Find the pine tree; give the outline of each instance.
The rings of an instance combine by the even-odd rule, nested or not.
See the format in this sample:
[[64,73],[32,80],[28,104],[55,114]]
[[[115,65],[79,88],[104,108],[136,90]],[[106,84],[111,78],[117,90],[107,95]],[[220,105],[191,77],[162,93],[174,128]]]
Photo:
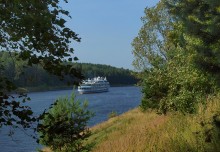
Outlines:
[[91,147],[91,145],[86,145],[84,141],[91,135],[91,133],[87,126],[87,124],[89,120],[93,115],[94,114],[87,110],[87,104],[86,102],[82,103],[78,100],[75,99],[75,96],[73,92],[70,98],[66,97],[62,98],[59,98],[54,104],[42,117],[42,121],[38,126],[38,130],[40,137],[40,143],[44,145],[49,146],[52,150],[57,151],[64,151],[75,152],[88,151]]

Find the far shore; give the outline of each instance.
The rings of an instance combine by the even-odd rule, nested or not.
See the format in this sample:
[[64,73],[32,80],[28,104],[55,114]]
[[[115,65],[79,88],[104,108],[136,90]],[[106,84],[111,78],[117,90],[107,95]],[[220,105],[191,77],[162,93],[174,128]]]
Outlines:
[[[55,87],[57,86],[53,87],[47,86],[46,87],[42,86],[38,87],[17,87],[23,90],[27,90],[26,91],[25,93],[38,92],[44,92],[51,91],[66,90],[71,90],[75,88],[77,88],[77,86],[63,86]],[[128,87],[137,86],[134,84],[112,84],[114,85],[110,85],[110,87]]]

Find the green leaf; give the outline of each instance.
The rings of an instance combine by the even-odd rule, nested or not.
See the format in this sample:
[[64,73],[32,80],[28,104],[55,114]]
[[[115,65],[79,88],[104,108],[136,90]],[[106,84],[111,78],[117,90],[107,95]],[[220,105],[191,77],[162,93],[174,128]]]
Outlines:
[[73,58],[68,58],[68,62],[69,60],[71,63],[72,59]]
[[74,57],[74,61],[80,60],[76,57]]

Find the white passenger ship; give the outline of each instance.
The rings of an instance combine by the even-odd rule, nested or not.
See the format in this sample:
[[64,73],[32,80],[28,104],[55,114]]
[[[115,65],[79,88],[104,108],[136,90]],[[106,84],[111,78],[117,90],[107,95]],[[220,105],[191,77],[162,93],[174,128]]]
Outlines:
[[88,79],[81,82],[83,83],[78,87],[78,91],[80,94],[93,93],[107,92],[110,86],[109,82],[107,80],[105,76],[105,78],[103,77],[96,77],[92,79]]

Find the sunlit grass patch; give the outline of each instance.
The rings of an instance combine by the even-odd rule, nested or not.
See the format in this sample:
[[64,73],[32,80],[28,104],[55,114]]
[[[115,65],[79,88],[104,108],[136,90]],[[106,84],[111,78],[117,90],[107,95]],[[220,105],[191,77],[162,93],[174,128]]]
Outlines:
[[89,138],[89,142],[95,141],[95,145],[93,151],[103,151],[108,152],[112,151],[116,152],[145,151],[171,152],[186,151],[194,152],[201,151],[220,151],[220,128],[215,124],[214,119],[215,115],[220,115],[220,103],[219,97],[209,98],[206,105],[198,105],[198,113],[194,114],[184,114],[177,112],[168,113],[167,115],[159,115],[154,111],[141,112],[138,108],[130,111],[120,116],[113,118],[108,121],[98,125],[92,128],[93,135]]

